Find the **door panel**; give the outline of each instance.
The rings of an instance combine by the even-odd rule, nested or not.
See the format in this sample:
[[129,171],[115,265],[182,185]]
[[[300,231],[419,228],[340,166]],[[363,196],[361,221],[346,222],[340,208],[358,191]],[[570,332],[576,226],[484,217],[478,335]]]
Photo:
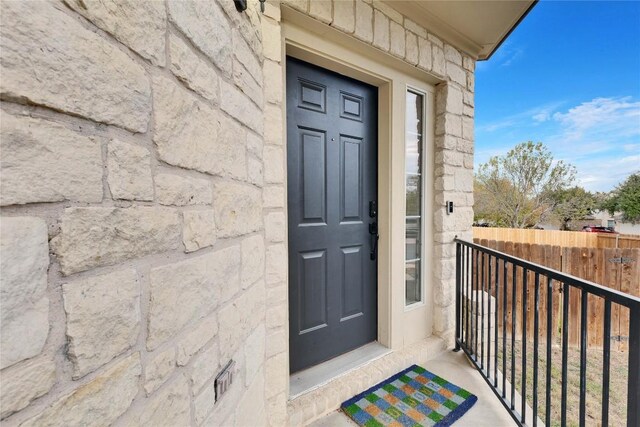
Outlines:
[[369,216],[369,201],[377,201],[377,88],[292,58],[287,58],[287,143],[288,185],[290,364],[292,373],[309,367],[375,340],[377,335],[377,294],[376,261],[370,257],[373,241],[369,233],[369,224],[378,220]]

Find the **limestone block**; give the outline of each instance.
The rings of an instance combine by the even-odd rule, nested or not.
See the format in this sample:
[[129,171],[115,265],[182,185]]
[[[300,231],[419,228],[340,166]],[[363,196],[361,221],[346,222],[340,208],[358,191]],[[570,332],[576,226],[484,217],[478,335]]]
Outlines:
[[231,55],[232,49],[231,28],[227,19],[217,3],[212,1],[184,0],[170,0],[168,6],[170,19],[190,41],[210,59],[228,77],[231,73]]
[[0,349],[0,369],[10,366],[20,361],[37,355],[41,352],[47,338],[49,329],[48,315],[49,311],[49,300],[46,293],[47,283],[47,272],[49,261],[46,223],[41,219],[33,217],[3,217],[0,222],[0,307]]
[[263,94],[264,94],[263,88],[259,85],[240,62],[234,59],[233,64],[233,79],[235,84],[240,88],[242,92],[252,100],[256,106],[262,108],[264,100]]
[[287,276],[287,253],[283,244],[268,246],[266,256],[266,280],[268,284],[272,284],[285,281]]
[[[265,97],[267,102],[276,103],[281,103],[283,99],[283,74],[281,65],[275,61],[265,60],[263,64],[263,69],[265,85],[264,84]],[[312,2],[313,5],[316,2]]]
[[475,61],[471,58],[465,55],[464,57],[463,55],[463,68],[469,71],[473,72],[475,69]]
[[26,407],[35,399],[47,393],[53,386],[55,382],[55,364],[53,360],[45,357],[32,359],[23,363],[2,371],[2,386],[0,389],[0,420]]
[[262,139],[255,134],[251,132],[247,132],[246,144],[248,153],[260,159],[262,158],[263,144]]
[[254,379],[264,364],[265,358],[265,347],[266,343],[265,340],[266,334],[264,325],[259,325],[249,336],[246,341],[246,344],[244,348],[245,354],[245,385],[248,386],[254,381]]
[[281,242],[285,240],[287,227],[284,212],[269,212],[265,217],[265,236],[267,241],[274,242]]
[[[218,1],[218,5],[222,8],[231,22],[231,27],[238,30],[255,54],[260,57],[262,53],[262,35],[259,29],[261,20],[263,15],[258,2],[248,2],[248,7],[244,13],[239,14],[233,2],[223,1]],[[277,4],[278,10],[280,5]],[[265,9],[267,9],[266,5],[265,3]]]
[[463,107],[463,115],[469,117],[474,117],[474,107],[469,107],[469,106],[465,104]]
[[401,58],[405,57],[405,31],[404,27],[400,24],[399,24],[394,21],[390,21],[390,53]]
[[263,37],[263,54],[265,58],[278,62],[282,61],[282,42],[280,24],[269,19],[263,19],[261,22]]
[[233,86],[225,82],[221,82],[221,109],[245,125],[259,134],[263,133],[264,125],[263,127],[262,113],[261,109],[254,104],[245,94]]
[[264,178],[267,183],[284,183],[284,168],[285,158],[283,150],[281,147],[265,146],[263,151],[264,163]]
[[215,227],[214,214],[212,210],[206,210],[204,211],[183,211],[183,218],[184,222],[183,231],[183,242],[185,246],[185,252],[191,252],[196,251],[205,247],[212,246],[216,240],[216,232]]
[[382,1],[378,0],[373,0],[373,4],[375,8],[379,10],[383,13],[393,21],[397,23],[402,24],[404,19],[403,15],[398,12],[386,3]]
[[140,290],[135,270],[129,269],[99,276],[85,278],[62,285],[64,305],[66,316],[66,334],[69,342],[68,353],[74,369],[73,378],[77,379],[105,364],[131,346],[136,342],[140,324]]
[[[418,37],[414,34],[412,32],[406,31],[406,37],[405,46],[406,46],[405,53],[405,60],[413,65],[417,65],[419,62],[419,56]],[[429,60],[430,58],[430,51],[429,53]]]
[[433,47],[431,43],[426,39],[422,38],[418,38],[419,54],[419,58],[418,63],[420,68],[427,70],[431,70],[433,66],[433,62],[432,51]]
[[248,173],[247,174],[248,181],[255,185],[260,186],[260,187],[264,184],[263,165],[262,161],[257,159],[252,156],[249,156],[247,162]]
[[432,33],[428,33],[427,37],[430,42],[434,45],[439,47],[442,49],[444,49],[444,44],[442,40],[433,34]]
[[[446,68],[443,48],[439,46],[435,43],[431,42],[432,44],[432,70],[434,74],[444,77],[446,72],[445,68]],[[431,40],[431,37],[428,39]]]
[[[286,351],[288,342],[288,335],[285,329],[270,331],[266,339],[266,357],[268,358],[273,356],[279,353]],[[284,306],[282,308],[283,312],[284,311],[288,310],[288,307]]]
[[185,366],[193,355],[197,353],[200,349],[216,335],[218,331],[218,327],[217,316],[214,314],[204,319],[177,344],[177,364],[180,366]]
[[[213,252],[208,254],[152,269],[150,275],[150,301],[147,346],[150,351],[174,335],[189,323],[202,317],[215,308],[219,300],[222,287],[239,289],[240,251],[239,246],[234,246]],[[183,308],[189,306],[189,311]]]
[[126,54],[103,37],[86,28],[70,15],[60,10],[54,2],[42,1],[19,2],[11,1],[2,4],[0,47],[3,53],[1,68],[0,92],[4,98],[16,99],[85,117],[96,121],[117,125],[135,132],[146,132],[152,106],[149,82],[144,69]]
[[463,117],[462,120],[462,138],[468,141],[473,141],[474,139],[474,122],[473,118],[469,117]]
[[124,425],[139,426],[187,426],[191,425],[190,414],[190,407],[188,383],[185,376],[181,375],[170,383],[165,385],[162,389],[142,402],[141,409],[139,412],[129,414],[125,419]]
[[356,1],[355,6],[355,30],[354,35],[358,38],[368,43],[373,42],[373,10],[372,6],[361,1]]
[[242,257],[242,263],[241,272],[242,278],[241,282],[243,288],[247,288],[258,280],[264,275],[265,261],[265,250],[263,237],[258,235],[247,238],[243,240],[241,245]]
[[299,10],[303,12],[307,12],[309,1],[310,0],[281,0],[283,4],[285,4]]
[[455,186],[458,191],[469,191],[467,192],[473,191],[473,171],[466,169],[461,169],[455,172]]
[[245,135],[240,125],[227,118],[165,77],[155,77],[154,82],[154,115],[156,124],[154,138],[161,160],[173,165],[208,173],[243,178],[246,174]]
[[458,137],[462,136],[462,124],[461,117],[450,113],[445,114],[437,117],[436,120],[436,134],[446,134]]
[[281,16],[280,3],[272,3],[266,2],[265,5],[265,10],[264,15],[278,22],[282,21],[281,20]]
[[[287,398],[286,393],[281,393],[267,400],[267,404],[268,424],[271,427],[277,427],[287,425],[287,420],[288,416],[287,411]],[[337,401],[335,407],[339,406]]]
[[471,107],[474,107],[474,93],[471,91],[466,90],[462,89],[463,95],[463,101],[464,105],[467,105]]
[[[474,167],[474,163],[473,148],[471,154],[464,154],[463,157],[463,166],[468,169],[473,169]],[[470,145],[473,146],[473,144]]]
[[238,62],[241,63],[244,67],[260,86],[262,86],[262,81],[263,77],[262,72],[262,67],[258,59],[253,52],[244,39],[237,30],[234,30],[232,35],[233,49],[234,55]]
[[263,187],[263,204],[265,208],[275,208],[284,207],[284,199],[285,199],[283,186],[275,185],[271,186]]
[[270,105],[265,106],[265,111],[264,140],[266,144],[277,145],[284,146],[283,125],[283,118],[282,107],[279,105]]
[[219,237],[230,237],[245,234],[259,230],[262,226],[262,203],[260,190],[252,186],[229,181],[218,181],[214,183],[214,201],[215,219],[218,229],[218,233]]
[[346,0],[342,1],[333,1],[333,19],[332,26],[346,33],[353,33],[355,29],[355,8],[353,0]]
[[405,17],[404,21],[404,25],[406,29],[412,32],[422,38],[427,38],[427,32],[425,28],[413,21]]
[[314,0],[310,1],[309,8],[309,15],[325,23],[330,24],[332,20],[332,0]]
[[263,426],[267,424],[265,401],[265,383],[263,371],[261,371],[242,397],[236,410],[236,421],[238,426]]
[[439,94],[437,101],[439,103],[445,103],[437,107],[437,111],[444,111],[458,115],[462,115],[463,105],[463,100],[462,91],[458,88],[451,84],[447,84]]
[[136,353],[120,361],[104,371],[91,381],[53,403],[42,412],[20,425],[25,427],[38,426],[48,427],[82,425],[91,427],[109,425],[125,412],[135,397],[138,391],[138,379],[141,373],[140,354]]
[[287,318],[288,312],[287,307],[283,306],[272,306],[267,309],[266,314],[266,324],[269,329],[274,329],[283,327],[287,324],[288,316]]
[[122,261],[162,252],[178,249],[180,242],[181,225],[178,213],[174,209],[151,207],[134,207],[128,208],[106,207],[74,207],[65,209],[60,221],[60,234],[50,241],[60,263],[62,274],[67,275],[99,266],[115,264]]
[[110,0],[64,0],[67,5],[91,21],[101,29],[111,34],[121,42],[145,58],[150,60],[154,65],[164,66],[165,62],[165,48],[166,14],[164,2],[154,1],[120,0],[116,1]]
[[459,66],[462,66],[462,56],[458,50],[454,47],[448,44],[444,44],[444,50],[445,60],[449,62],[451,62]]
[[151,173],[151,156],[148,149],[132,144],[127,143],[117,140],[112,140],[108,146],[108,155],[107,160],[109,173],[108,178],[109,188],[114,199],[137,200],[149,201],[153,200],[153,181]]
[[212,187],[209,180],[162,173],[157,175],[155,179],[156,190],[156,198],[159,203],[163,205],[185,206],[186,205],[202,205],[211,204],[212,200]]
[[442,306],[434,305],[433,325],[434,331],[439,334],[449,331],[455,327],[455,308],[453,304],[446,306]]
[[376,9],[374,12],[374,32],[373,45],[383,50],[388,51],[389,49],[390,38],[389,19],[385,14]]
[[171,34],[169,39],[170,57],[171,61],[170,65],[172,73],[190,89],[204,97],[212,101],[217,102],[219,98],[219,81],[217,73],[207,62],[203,60],[178,36]]
[[473,72],[466,72],[467,78],[467,89],[472,92],[474,92],[475,82],[475,76]]
[[151,395],[156,390],[163,384],[174,371],[176,366],[176,350],[172,347],[153,356],[147,363],[145,367],[144,380],[144,388],[147,396]]
[[282,282],[275,285],[270,286],[267,292],[267,306],[286,306],[288,295],[288,288],[286,283]]
[[221,360],[226,360],[234,355],[237,349],[242,346],[249,332],[260,324],[264,322],[265,304],[266,293],[265,292],[264,282],[260,282],[244,292],[239,294],[219,311],[219,337]]
[[0,195],[0,205],[6,205],[45,202],[53,202],[66,200],[93,203],[102,201],[103,194],[102,183],[102,154],[99,140],[84,136],[61,125],[50,121],[26,117],[14,116],[0,112],[0,149],[2,153],[1,173],[2,177],[2,191]]
[[197,425],[201,425],[206,418],[206,417],[213,408],[215,404],[215,387],[213,383],[211,383],[202,389],[199,395],[194,399],[194,417]]
[[464,87],[468,86],[467,85],[467,80],[466,73],[461,67],[450,62],[447,62],[446,67],[447,74],[448,78]]
[[194,394],[198,394],[202,389],[204,385],[218,373],[220,364],[219,352],[217,343],[214,342],[211,346],[203,351],[196,359],[193,363],[190,380],[191,380],[192,388]]
[[268,386],[266,389],[266,397],[271,398],[276,396],[280,393],[286,391],[288,378],[288,362],[286,353],[282,353],[267,360],[265,366],[265,379]]

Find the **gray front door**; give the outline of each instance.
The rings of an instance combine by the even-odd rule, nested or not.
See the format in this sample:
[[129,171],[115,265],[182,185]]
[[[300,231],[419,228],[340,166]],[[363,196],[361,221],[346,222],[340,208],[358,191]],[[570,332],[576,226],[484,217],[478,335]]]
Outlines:
[[290,370],[295,372],[319,363],[375,340],[377,336],[377,279],[376,275],[377,235],[377,88],[295,59],[287,58],[287,141],[288,187],[289,278]]

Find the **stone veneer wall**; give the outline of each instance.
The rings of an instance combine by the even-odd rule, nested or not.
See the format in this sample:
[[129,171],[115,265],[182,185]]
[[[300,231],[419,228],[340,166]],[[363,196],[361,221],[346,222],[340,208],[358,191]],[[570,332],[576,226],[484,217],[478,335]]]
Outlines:
[[[285,425],[287,421],[287,270],[284,170],[282,53],[279,2],[268,0],[266,14],[259,14],[257,0],[251,0],[247,13],[239,14],[230,0],[154,1],[43,0],[0,2],[1,188],[0,417],[5,425]],[[472,218],[473,110],[473,60],[384,4],[363,0],[318,1],[296,0],[287,4],[443,79],[436,96],[435,289],[434,332],[450,339],[453,321],[454,234],[468,233]],[[237,378],[228,393],[214,406],[213,378],[231,357],[237,362]],[[456,214],[447,218],[442,207],[446,199],[456,202]]]

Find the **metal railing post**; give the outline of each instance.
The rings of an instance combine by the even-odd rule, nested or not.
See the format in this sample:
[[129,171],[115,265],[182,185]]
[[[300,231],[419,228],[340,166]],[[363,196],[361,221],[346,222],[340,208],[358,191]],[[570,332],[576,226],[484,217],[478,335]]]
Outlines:
[[457,352],[461,349],[460,343],[461,339],[461,306],[462,302],[461,281],[462,274],[461,269],[462,262],[461,261],[462,252],[462,248],[461,244],[456,242],[456,303],[455,308],[456,312],[455,319],[455,346],[454,351]]
[[628,377],[627,427],[635,427],[640,426],[640,304],[636,304],[630,308],[629,341],[629,357],[628,368],[629,372]]

